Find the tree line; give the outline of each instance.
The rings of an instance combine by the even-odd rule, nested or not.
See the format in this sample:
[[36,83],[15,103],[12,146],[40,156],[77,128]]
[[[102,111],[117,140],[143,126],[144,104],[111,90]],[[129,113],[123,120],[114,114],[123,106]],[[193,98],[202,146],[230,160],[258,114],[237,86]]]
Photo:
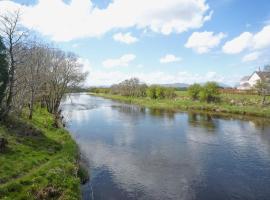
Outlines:
[[29,120],[33,116],[35,105],[39,104],[40,106],[44,107],[57,118],[59,113],[60,102],[63,96],[70,87],[76,87],[82,83],[88,75],[82,71],[82,66],[78,61],[78,57],[74,54],[69,52],[65,52],[37,39],[31,31],[26,29],[20,25],[20,10],[12,13],[7,13],[0,15],[0,119],[3,120],[7,118],[10,114],[20,114],[27,109]]
[[97,93],[109,93],[114,95],[118,95],[130,97],[148,97],[152,99],[166,99],[164,98],[171,99],[175,97],[176,97],[175,90],[174,88],[163,87],[158,85],[154,85],[148,86],[144,83],[143,83],[137,78],[133,78],[122,81],[118,84],[114,84],[109,88],[92,88],[91,87],[90,92]]

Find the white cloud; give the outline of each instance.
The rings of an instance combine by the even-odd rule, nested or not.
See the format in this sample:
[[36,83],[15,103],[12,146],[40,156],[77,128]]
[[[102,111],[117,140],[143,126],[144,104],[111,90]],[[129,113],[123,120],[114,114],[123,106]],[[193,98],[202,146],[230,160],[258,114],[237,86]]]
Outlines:
[[121,43],[131,44],[137,42],[138,40],[136,37],[132,36],[133,35],[129,32],[124,34],[122,33],[118,33],[113,36],[113,39],[116,41],[123,42]]
[[250,53],[246,55],[242,58],[242,62],[249,62],[257,60],[261,54],[260,52],[253,52],[251,53]]
[[133,54],[126,54],[120,57],[121,58],[112,59],[108,59],[104,61],[102,62],[104,63],[102,63],[104,67],[108,68],[119,67],[124,67],[129,66],[130,62],[131,62],[137,57]]
[[253,39],[253,43],[254,49],[261,49],[265,48],[270,47],[270,25],[263,27],[263,29],[261,31],[254,35]]
[[252,37],[253,37],[251,33],[247,32],[244,32],[239,36],[235,38],[230,41],[226,42],[224,46],[223,47],[223,52],[229,54],[236,54],[241,52],[246,49],[251,45]]
[[191,48],[200,54],[209,52],[211,49],[217,47],[220,43],[220,42],[225,36],[225,34],[221,32],[221,33],[215,35],[213,32],[209,32],[206,31],[202,32],[196,32],[192,33],[187,42],[185,45],[186,48]]
[[231,76],[227,77],[219,75],[215,72],[207,72],[203,74],[196,74],[184,71],[180,71],[176,73],[171,73],[159,71],[143,72],[125,72],[117,70],[111,71],[106,71],[92,68],[89,60],[85,59],[80,59],[80,63],[84,65],[83,70],[89,72],[89,74],[85,84],[88,86],[101,86],[114,84],[133,77],[137,77],[143,82],[150,84],[161,83],[159,84],[174,83],[188,83],[190,84],[195,82],[199,83],[209,81],[213,81],[222,82],[230,85],[234,85],[241,77]]
[[73,39],[87,37],[95,37],[100,36],[114,29],[123,29],[133,27],[144,30],[146,29],[167,35],[173,33],[180,33],[192,29],[200,28],[207,20],[210,20],[212,12],[204,0],[146,0],[114,0],[104,9],[100,9],[90,0],[71,0],[70,3],[66,3],[62,0],[39,0],[37,4],[28,6],[19,4],[8,0],[2,0],[0,3],[0,13],[18,7],[22,10],[22,22],[26,27],[31,28],[51,38],[56,41],[69,41]]
[[166,55],[160,59],[160,63],[164,63],[162,64],[167,63],[178,62],[182,60],[183,59],[179,57],[175,57],[177,56],[170,54],[168,54]]
[[91,86],[98,85],[109,85],[123,81],[123,80],[135,77],[139,78],[143,82],[150,84],[156,84],[179,83],[186,83],[190,84],[195,82],[200,83],[209,81],[213,81],[220,82],[230,85],[234,85],[242,77],[231,76],[227,77],[219,75],[215,72],[208,72],[204,74],[195,74],[183,71],[178,72],[173,74],[160,71],[144,72],[138,72],[130,73],[132,72],[112,71],[107,72],[100,70],[94,70],[90,72],[89,80],[86,84]]
[[83,72],[90,72],[92,69],[90,62],[88,59],[80,58],[78,59],[78,63],[80,63],[81,64],[83,68],[82,69]]
[[262,27],[262,30],[255,34],[253,34],[249,32],[245,32],[243,33],[239,36],[235,38],[230,41],[226,42],[224,46],[223,47],[223,52],[229,54],[235,54],[243,52],[245,50],[256,50],[268,48],[270,47],[270,25],[269,25]]

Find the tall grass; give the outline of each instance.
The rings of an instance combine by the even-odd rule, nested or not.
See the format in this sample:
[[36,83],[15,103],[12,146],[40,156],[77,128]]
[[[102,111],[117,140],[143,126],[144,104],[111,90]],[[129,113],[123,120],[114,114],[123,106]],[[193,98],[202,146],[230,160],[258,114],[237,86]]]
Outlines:
[[8,142],[8,147],[5,152],[0,153],[0,199],[25,199],[29,200],[34,199],[80,199],[80,181],[77,176],[78,166],[78,150],[77,146],[67,131],[63,129],[57,129],[53,127],[53,120],[52,116],[42,109],[37,109],[31,122],[24,119],[11,119],[7,126],[0,126],[0,136],[7,138]]

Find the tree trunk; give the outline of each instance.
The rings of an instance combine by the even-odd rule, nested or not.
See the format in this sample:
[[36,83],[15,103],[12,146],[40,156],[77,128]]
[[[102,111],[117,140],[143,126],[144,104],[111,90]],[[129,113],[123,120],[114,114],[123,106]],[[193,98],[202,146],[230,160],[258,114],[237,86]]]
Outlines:
[[264,106],[265,105],[266,95],[263,95],[262,101],[261,105]]
[[31,100],[29,108],[30,113],[29,111],[29,119],[31,120],[33,116],[34,102],[35,97],[34,99],[35,94],[34,96],[34,91],[32,91],[31,94]]
[[3,138],[0,138],[0,152],[4,152],[6,150],[8,143],[7,139]]
[[[14,91],[14,82],[15,78],[14,80],[15,70],[15,63],[13,55],[13,49],[12,45],[11,45],[10,46],[9,52],[11,61],[11,66],[9,74],[9,87],[8,96],[6,104],[7,104],[6,107],[5,116],[9,116],[8,115],[11,109],[12,100]],[[10,38],[10,44],[11,44],[12,44],[12,40]]]

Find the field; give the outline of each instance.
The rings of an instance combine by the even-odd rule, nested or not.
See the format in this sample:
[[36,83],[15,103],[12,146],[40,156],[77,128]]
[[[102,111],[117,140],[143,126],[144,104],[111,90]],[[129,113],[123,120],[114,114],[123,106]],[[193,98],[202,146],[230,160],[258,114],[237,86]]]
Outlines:
[[52,126],[53,122],[52,116],[44,110],[38,109],[35,113],[31,122],[25,119],[11,119],[8,125],[0,126],[0,137],[5,137],[8,141],[8,147],[4,152],[0,153],[0,199],[8,199],[12,200],[21,199],[29,200],[34,199],[65,199],[69,200],[76,199],[80,199],[80,181],[77,176],[79,155],[77,146],[67,131],[63,129],[57,129]]
[[[148,107],[152,108],[156,108],[187,111],[186,110],[202,111],[206,111],[220,113],[235,114],[253,116],[266,117],[270,118],[270,105],[261,107],[261,99],[263,98],[257,95],[243,94],[221,93],[221,101],[218,103],[208,103],[197,101],[192,101],[188,96],[187,91],[176,91],[177,97],[173,99],[158,99],[142,98],[128,97],[116,95],[106,94],[91,94],[103,97],[139,105]],[[267,102],[270,102],[270,97],[267,97]]]
[[[262,98],[261,96],[253,94],[244,94],[246,93],[241,94],[235,93],[221,92],[221,103],[239,105],[254,105],[258,106],[261,104]],[[178,98],[180,99],[183,98],[189,98],[188,95],[187,91],[177,91],[176,93]],[[266,101],[270,102],[270,97],[269,95],[266,99]]]

